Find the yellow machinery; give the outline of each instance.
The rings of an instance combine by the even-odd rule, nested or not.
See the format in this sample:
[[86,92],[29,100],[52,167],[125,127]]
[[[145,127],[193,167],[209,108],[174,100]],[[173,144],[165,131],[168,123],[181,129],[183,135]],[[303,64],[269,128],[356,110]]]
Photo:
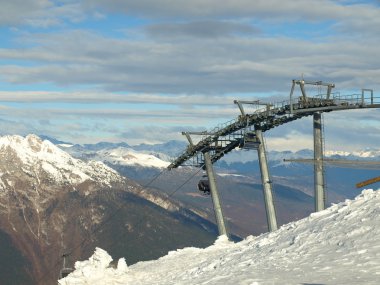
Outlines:
[[361,182],[356,184],[356,187],[359,188],[372,184],[378,182],[380,182],[380,176],[378,177],[377,177],[367,180]]

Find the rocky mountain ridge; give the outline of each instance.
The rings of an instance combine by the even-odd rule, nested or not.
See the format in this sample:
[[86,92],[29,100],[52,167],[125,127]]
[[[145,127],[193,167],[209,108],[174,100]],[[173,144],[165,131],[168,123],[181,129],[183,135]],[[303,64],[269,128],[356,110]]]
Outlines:
[[[19,163],[23,165],[23,171],[32,175],[33,170],[40,170],[56,182],[60,184],[67,182],[77,184],[82,183],[87,180],[90,180],[104,184],[110,185],[112,181],[121,181],[122,177],[115,171],[98,161],[90,161],[86,163],[80,160],[74,158],[67,153],[58,148],[48,140],[42,141],[37,135],[29,135],[24,138],[20,136],[8,136],[0,137],[0,149],[2,153],[6,152],[15,160],[19,160]],[[3,185],[4,180],[1,180]]]
[[[121,175],[100,161],[84,161],[74,158],[48,141],[34,135],[22,136],[8,136],[0,137],[0,232],[9,237],[16,249],[26,258],[28,266],[22,269],[29,278],[28,284],[55,284],[60,267],[60,255],[66,251],[72,251],[72,260],[88,255],[95,244],[103,244],[115,253],[126,251],[134,252],[132,262],[164,254],[168,249],[189,245],[193,242],[204,246],[215,237],[215,226],[189,209],[184,209],[181,204],[170,199],[168,195],[152,189],[143,188],[135,182]],[[112,235],[116,228],[126,236],[119,240]],[[150,248],[149,252],[140,253],[138,247]],[[169,231],[178,232],[176,236],[171,235]],[[191,242],[194,235],[200,238]],[[4,280],[0,278],[0,284],[6,284]],[[49,275],[44,274],[50,268]],[[78,246],[85,239],[85,244]],[[53,269],[52,264],[56,265]]]

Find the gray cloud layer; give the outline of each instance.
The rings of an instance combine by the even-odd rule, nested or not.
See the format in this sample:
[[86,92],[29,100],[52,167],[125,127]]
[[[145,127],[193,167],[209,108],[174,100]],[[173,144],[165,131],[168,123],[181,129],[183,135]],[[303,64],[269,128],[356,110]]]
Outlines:
[[75,1],[63,1],[41,0],[0,0],[0,26],[17,26],[21,25],[37,27],[44,27],[44,28],[53,26],[62,25],[64,21],[77,22],[83,20],[85,16],[85,14],[79,2]]
[[218,0],[179,0],[175,1],[167,0],[142,0],[138,1],[130,0],[84,0],[84,6],[88,8],[97,9],[100,7],[109,11],[137,15],[157,19],[168,18],[173,19],[182,18],[180,19],[207,18],[226,18],[257,17],[261,18],[276,17],[290,19],[288,18],[316,21],[341,17],[353,16],[364,13],[371,16],[371,11],[364,5],[346,8],[335,1],[323,0],[316,1],[312,0],[296,0],[292,1],[270,0],[258,0],[254,1],[246,0],[226,0],[222,2]]
[[59,86],[92,85],[110,91],[121,91],[159,93],[223,93],[274,91],[287,92],[290,79],[304,75],[307,79],[334,81],[338,87],[347,89],[367,87],[375,88],[380,87],[378,79],[380,75],[380,57],[378,56],[377,39],[368,40],[368,44],[344,40],[334,42],[316,43],[288,38],[268,38],[264,37],[248,38],[226,38],[171,42],[141,41],[106,38],[86,31],[72,31],[64,34],[35,36],[33,40],[37,46],[30,49],[0,49],[0,57],[7,60],[30,61],[38,63],[32,66],[9,63],[0,67],[1,79],[17,84],[52,83]]
[[[156,122],[150,127],[165,132],[168,138],[178,138],[179,125],[187,126],[194,125],[198,126],[237,115],[231,100],[249,93],[255,98],[264,94],[288,95],[291,80],[302,75],[311,80],[322,80],[337,83],[337,89],[352,92],[364,87],[380,89],[380,58],[379,54],[380,38],[380,10],[378,1],[359,4],[353,1],[305,0],[284,1],[276,0],[257,1],[243,0],[186,0],[112,0],[56,1],[42,0],[10,1],[0,0],[0,27],[17,27],[13,31],[17,47],[0,48],[0,80],[10,85],[34,88],[35,84],[50,84],[58,89],[69,87],[73,90],[86,88],[95,91],[55,92],[0,92],[3,101],[14,102],[48,102],[142,104],[171,105],[167,108],[148,107],[144,110],[129,107],[124,110],[106,109],[102,111],[82,108],[74,110],[58,109],[41,112],[28,113],[23,110],[3,109],[4,114],[18,115],[23,121],[13,120],[18,130],[27,129],[35,130],[36,126],[27,121],[27,115],[41,122],[39,129],[59,134],[58,130],[68,132],[72,135],[100,130],[110,136],[106,126],[98,122],[88,123],[100,114],[108,120],[127,118],[130,125],[114,129],[115,133],[125,133],[123,137],[140,134],[140,139],[149,132],[137,131],[143,123]],[[349,140],[352,145],[360,145],[360,140],[347,136],[347,130],[352,126],[363,132],[368,132],[368,144],[375,145],[379,138],[376,134],[380,130],[370,122],[379,119],[379,112],[361,112],[345,117],[337,116],[328,124],[337,131],[329,134],[339,145]],[[102,21],[117,14],[125,17],[125,26],[107,36],[90,30],[72,28],[71,24],[89,19]],[[306,145],[309,138],[310,127],[307,120],[275,131],[272,135],[273,142],[280,146],[290,141],[292,132],[296,132]],[[131,18],[140,19],[142,24],[131,28],[128,23]],[[58,128],[53,118],[67,119],[67,123]],[[157,128],[158,124],[169,124],[175,122],[176,126]],[[47,27],[60,27],[53,34]],[[35,28],[34,33],[28,30],[29,25]]]
[[[50,83],[61,86],[91,85],[102,90],[155,93],[202,93],[206,94],[273,91],[287,92],[289,80],[302,74],[310,79],[335,81],[338,87],[348,89],[366,87],[379,88],[380,62],[378,48],[380,41],[378,30],[380,23],[380,10],[378,6],[366,4],[354,5],[342,5],[340,1],[313,1],[309,0],[283,1],[276,0],[266,1],[233,0],[220,2],[216,0],[174,1],[165,0],[151,1],[118,0],[64,1],[59,5],[46,0],[28,0],[22,5],[16,5],[17,1],[2,1],[7,9],[4,13],[3,24],[14,24],[20,20],[15,14],[24,14],[23,18],[36,22],[44,20],[54,22],[75,21],[107,11],[154,19],[145,26],[126,30],[126,37],[108,37],[85,30],[69,30],[57,33],[20,33],[18,41],[24,44],[18,48],[0,49],[0,58],[9,63],[0,66],[0,79],[16,84]],[[329,34],[306,38],[268,34],[259,27],[275,25],[281,33],[280,25],[298,22],[300,28],[303,23],[310,22]],[[156,21],[165,17],[165,22]],[[129,35],[139,34],[137,38]],[[317,31],[310,30],[310,35]]]
[[212,21],[201,21],[185,23],[164,23],[152,25],[149,25],[145,28],[148,35],[161,38],[172,40],[176,38],[184,38],[189,37],[200,38],[204,38],[208,39],[225,37],[237,35],[253,35],[258,33],[258,29],[256,29],[250,25],[246,24],[239,23],[226,21]]

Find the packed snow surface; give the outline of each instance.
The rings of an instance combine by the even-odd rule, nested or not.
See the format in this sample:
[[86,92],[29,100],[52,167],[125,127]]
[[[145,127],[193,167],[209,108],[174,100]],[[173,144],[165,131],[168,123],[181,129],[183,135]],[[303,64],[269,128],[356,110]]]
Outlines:
[[354,200],[350,200],[334,205],[323,211],[315,213],[304,219],[282,226],[279,230],[256,237],[251,236],[238,243],[229,242],[225,236],[221,236],[213,245],[205,249],[187,248],[175,251],[155,261],[141,262],[128,267],[122,258],[115,267],[109,266],[112,259],[106,252],[98,248],[88,261],[76,262],[75,266],[76,270],[66,278],[59,281],[61,285],[77,284],[100,284],[209,284],[245,284],[249,285],[268,284],[362,284],[371,285],[380,284],[380,191],[365,190]]

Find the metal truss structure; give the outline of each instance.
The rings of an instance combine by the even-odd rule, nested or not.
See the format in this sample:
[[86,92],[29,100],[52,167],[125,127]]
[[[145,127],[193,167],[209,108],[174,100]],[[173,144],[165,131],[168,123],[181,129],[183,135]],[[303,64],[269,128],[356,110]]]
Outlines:
[[[314,82],[302,80],[293,80],[289,100],[273,103],[267,103],[259,101],[234,101],[241,113],[236,119],[215,127],[212,131],[196,132],[183,132],[189,143],[187,149],[169,165],[168,170],[184,165],[206,168],[209,181],[219,233],[228,235],[212,165],[228,153],[237,148],[256,149],[258,153],[268,227],[269,231],[277,230],[277,223],[276,214],[272,191],[272,184],[269,173],[266,156],[265,143],[262,133],[279,126],[301,118],[313,115],[314,145],[314,174],[315,210],[320,211],[325,208],[325,192],[323,162],[323,124],[321,118],[321,113],[343,110],[374,108],[380,108],[380,97],[374,97],[372,89],[362,89],[361,94],[345,95],[338,93],[332,93],[335,84],[320,81]],[[306,94],[306,85],[316,86],[320,89],[326,88],[326,92],[311,97]],[[298,85],[302,94],[295,99],[294,91]],[[244,108],[248,105],[254,110],[249,112]],[[194,144],[193,137],[198,136],[198,142]]]
[[[170,169],[176,168],[182,165],[201,167],[205,166],[204,155],[205,152],[209,152],[213,163],[217,161],[234,149],[255,144],[255,130],[259,129],[265,132],[278,126],[315,114],[313,113],[369,108],[380,108],[380,97],[374,97],[372,89],[362,89],[362,94],[342,95],[339,93],[330,93],[335,84],[319,82],[310,82],[302,80],[293,80],[290,96],[290,99],[275,103],[266,103],[258,101],[234,101],[238,106],[242,114],[235,119],[219,125],[210,131],[198,132],[182,132],[188,138],[189,144],[186,150],[172,162],[168,167]],[[307,96],[305,88],[308,84],[319,86],[327,86],[328,90],[327,93],[312,97]],[[302,94],[299,98],[294,98],[293,94],[296,85],[300,86]],[[247,114],[243,105],[249,105],[256,107],[256,111]],[[191,136],[199,136],[200,140],[195,145]]]

